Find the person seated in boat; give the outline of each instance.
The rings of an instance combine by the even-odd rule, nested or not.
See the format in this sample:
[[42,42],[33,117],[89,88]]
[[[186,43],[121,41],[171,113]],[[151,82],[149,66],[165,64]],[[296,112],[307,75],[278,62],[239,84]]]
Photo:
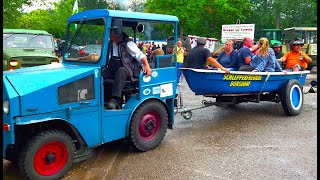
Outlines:
[[280,57],[280,61],[286,63],[285,68],[286,71],[298,71],[305,70],[307,67],[309,65],[307,64],[312,62],[312,60],[306,53],[302,52],[301,48],[304,44],[304,42],[298,40],[291,43],[290,42],[290,47],[291,51],[286,53],[281,59]]
[[245,37],[243,40],[243,46],[239,49],[238,54],[238,60],[237,67],[239,71],[252,71],[252,67],[250,65],[252,55],[253,57],[252,49],[250,49],[253,45],[253,39],[249,37]]
[[272,48],[269,47],[269,42],[267,38],[263,37],[259,40],[258,44],[259,48],[256,55],[253,56],[251,61],[250,63],[251,69],[252,67],[252,72],[273,72],[277,71],[278,72],[282,72],[282,69],[277,60],[274,52]]
[[214,66],[226,72],[226,73],[230,73],[230,70],[224,67],[217,61],[213,58],[211,56],[209,49],[205,48],[206,40],[205,38],[197,38],[196,43],[197,41],[197,46],[192,49],[191,50],[188,57],[187,63],[187,67],[189,68],[204,69],[208,69],[207,62],[208,61]]
[[283,46],[277,43],[275,43],[272,45],[272,49],[274,50],[276,58],[279,59],[284,56],[284,54],[281,50],[281,46]]
[[225,47],[223,52],[218,56],[217,61],[224,67],[229,69],[230,70],[235,70],[237,67],[238,57],[238,53],[237,51],[233,49],[233,45],[234,45],[232,40],[227,40],[224,46]]

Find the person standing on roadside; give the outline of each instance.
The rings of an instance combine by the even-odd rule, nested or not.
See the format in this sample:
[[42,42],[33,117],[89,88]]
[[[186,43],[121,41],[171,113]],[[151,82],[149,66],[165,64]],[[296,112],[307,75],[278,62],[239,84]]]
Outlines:
[[183,64],[185,68],[187,64],[188,55],[191,49],[191,45],[189,37],[188,38],[186,34],[183,34],[180,39],[182,43],[182,47],[186,48],[185,49],[183,57],[184,56]]
[[[177,45],[177,46],[174,51],[176,53],[177,57],[177,68],[181,68],[183,67],[184,57],[185,48],[183,46],[182,48],[182,44],[181,40],[178,40]],[[182,71],[178,69],[177,74],[177,79],[178,85],[181,85],[181,79]]]

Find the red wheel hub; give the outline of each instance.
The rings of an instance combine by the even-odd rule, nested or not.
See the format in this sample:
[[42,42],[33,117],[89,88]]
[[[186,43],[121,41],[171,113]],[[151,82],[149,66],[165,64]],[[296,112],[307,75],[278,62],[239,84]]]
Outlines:
[[160,128],[160,118],[158,114],[154,112],[147,112],[141,119],[139,125],[139,134],[142,139],[146,141],[149,141],[154,139],[154,138],[157,134]]
[[37,172],[41,175],[46,176],[50,176],[55,174],[61,170],[65,165],[68,159],[68,153],[66,147],[64,143],[57,141],[53,141],[55,142],[50,142],[44,145],[42,145],[36,153],[34,159],[34,167]]

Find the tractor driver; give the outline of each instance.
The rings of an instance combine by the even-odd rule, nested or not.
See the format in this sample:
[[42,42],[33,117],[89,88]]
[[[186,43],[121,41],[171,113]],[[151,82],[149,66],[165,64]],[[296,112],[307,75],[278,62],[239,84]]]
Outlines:
[[147,57],[141,51],[134,42],[130,41],[130,40],[126,33],[122,32],[121,36],[116,36],[112,30],[110,31],[110,35],[109,50],[110,48],[109,57],[109,61],[108,66],[104,74],[104,78],[115,80],[112,87],[112,94],[111,100],[107,102],[107,109],[121,109],[121,94],[127,80],[133,77],[137,71],[137,69],[140,74],[140,70],[136,64],[140,61],[144,66],[143,70],[147,77],[151,74],[151,69],[147,60]]

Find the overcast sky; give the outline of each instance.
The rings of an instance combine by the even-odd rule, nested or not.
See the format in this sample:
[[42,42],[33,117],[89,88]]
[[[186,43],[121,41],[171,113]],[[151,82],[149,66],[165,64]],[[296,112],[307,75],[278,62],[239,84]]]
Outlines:
[[58,2],[61,0],[46,0],[46,5],[41,5],[41,3],[38,3],[34,0],[33,0],[31,6],[25,6],[25,4],[22,8],[22,11],[25,12],[30,12],[34,10],[41,9],[47,9],[52,8],[54,7],[53,2]]

